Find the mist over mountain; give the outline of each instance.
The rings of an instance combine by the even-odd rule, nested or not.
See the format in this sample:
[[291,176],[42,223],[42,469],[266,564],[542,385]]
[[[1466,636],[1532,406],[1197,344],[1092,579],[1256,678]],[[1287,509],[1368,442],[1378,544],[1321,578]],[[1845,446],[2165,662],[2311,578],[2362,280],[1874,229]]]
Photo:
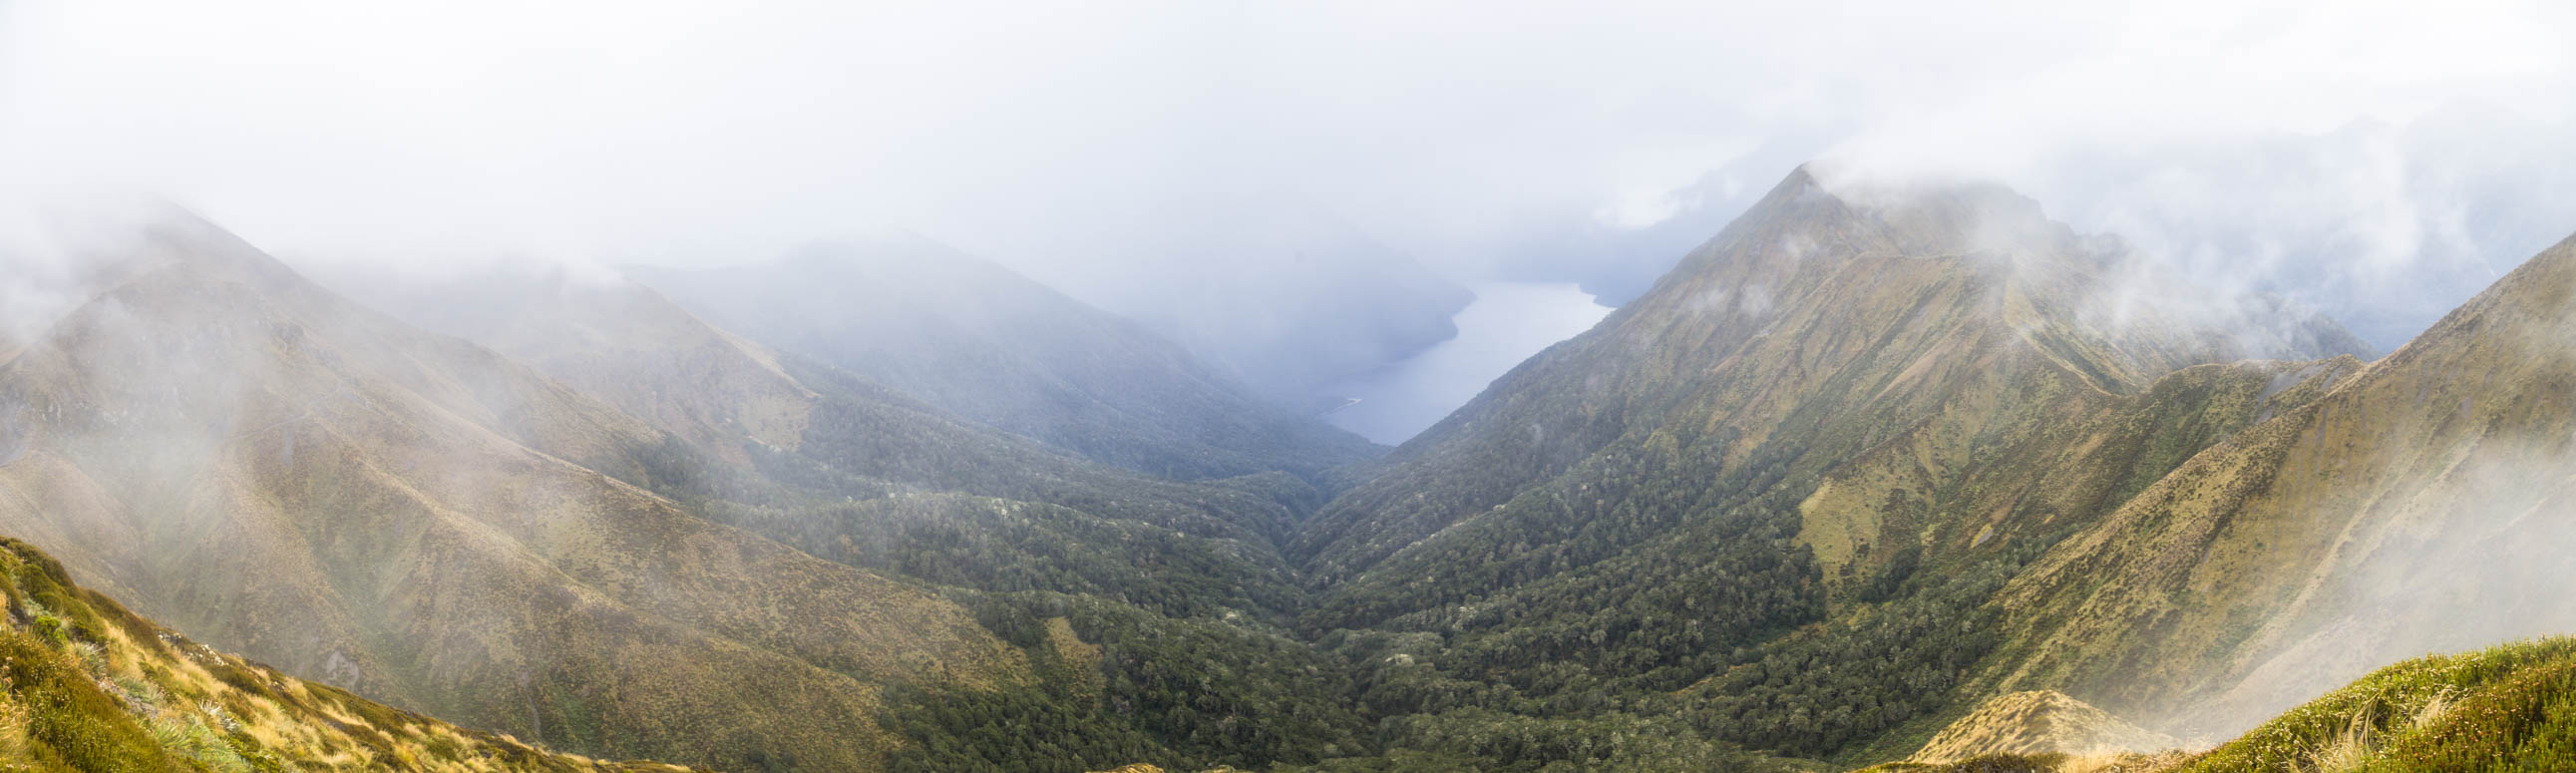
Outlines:
[[2459,100],[2403,122],[2360,120],[2317,133],[2274,136],[2242,145],[2188,144],[2153,159],[2100,154],[2013,180],[2083,227],[2121,234],[2144,252],[2162,256],[2187,275],[2225,290],[2279,294],[2332,314],[2381,351],[2400,347],[2535,253],[2562,239],[2576,207],[2554,193],[2576,177],[2567,153],[2514,153],[2515,139],[2566,135],[2572,126],[2489,103]]
[[1169,212],[1153,212],[1154,225],[1132,254],[1088,264],[1058,267],[1050,274],[1070,290],[1132,317],[1234,373],[1260,393],[1301,413],[1318,413],[1348,398],[1333,391],[1340,383],[1381,370],[1458,335],[1452,318],[1474,298],[1467,288],[1322,207],[1286,196],[1209,194],[1200,194],[1190,210],[1211,212],[1201,218],[1171,220]]
[[[711,524],[628,482],[646,481],[660,432],[534,371],[461,341],[417,332],[314,287],[277,262],[203,224],[180,222],[146,231],[124,257],[131,269],[0,370],[0,400],[11,409],[6,530],[46,543],[78,576],[208,640],[317,679],[535,740],[639,755],[733,761],[795,747],[815,759],[859,765],[889,742],[869,721],[880,680],[1002,678],[1016,661],[961,608],[923,592]],[[786,691],[837,711],[762,717],[739,713],[761,691]],[[686,734],[736,739],[679,748]],[[937,678],[916,669],[933,661],[952,664]]]
[[1332,467],[1371,458],[1375,450],[1362,440],[1265,402],[1239,379],[1129,321],[1101,312],[999,266],[914,238],[812,247],[788,258],[762,264],[702,270],[634,269],[633,275],[719,324],[765,343],[858,373],[962,416],[1036,438],[1100,461],[1171,477],[1209,478],[1283,470],[1313,480]]
[[1477,770],[1542,762],[1799,770],[1813,763],[2216,741],[2382,664],[2427,652],[2473,648],[2570,625],[2540,579],[2559,571],[2550,484],[2567,455],[2566,246],[2546,252],[2386,359],[2322,313],[2266,295],[2203,290],[2122,239],[2080,234],[1998,185],[1879,183],[1823,165],[1798,168],[1634,302],[1507,372],[1455,414],[1390,453],[1278,408],[1176,344],[1006,270],[924,243],[828,248],[732,270],[494,271],[400,284],[341,265],[321,270],[391,316],[338,296],[208,223],[165,212],[58,277],[78,301],[0,366],[1,530],[46,546],[68,571],[170,625],[323,683],[555,749],[730,768],[1083,769],[1115,763],[1364,770],[1388,761]]
[[2252,2],[1681,4],[746,3],[362,4],[0,1],[0,772],[715,771],[750,773],[2448,773],[2576,770],[2576,206],[2576,8],[2535,0],[2455,4]]
[[2576,626],[2568,602],[2537,579],[2564,571],[2570,507],[2565,498],[2576,409],[2576,366],[2565,350],[2576,283],[2576,239],[2540,253],[2400,350],[2362,370],[2317,400],[2193,461],[2037,566],[2007,594],[2018,614],[2057,617],[2033,659],[2010,679],[2059,671],[2052,681],[2083,686],[2115,707],[2199,733],[2230,733],[2387,662],[2428,652],[2466,649]]

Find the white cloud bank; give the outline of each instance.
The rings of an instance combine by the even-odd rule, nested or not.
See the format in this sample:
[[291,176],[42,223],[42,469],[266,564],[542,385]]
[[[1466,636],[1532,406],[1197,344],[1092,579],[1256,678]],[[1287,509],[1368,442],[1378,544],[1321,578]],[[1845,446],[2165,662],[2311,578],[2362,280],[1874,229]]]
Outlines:
[[2484,280],[2417,281],[2421,274],[2489,275],[2576,226],[2576,209],[2559,202],[2571,173],[2576,12],[2553,2],[2381,3],[2148,2],[1672,4],[1096,3],[194,2],[174,0],[11,0],[0,4],[0,160],[17,186],[97,185],[158,191],[286,255],[431,262],[519,255],[594,261],[700,262],[762,256],[856,228],[908,227],[1098,297],[1134,274],[1097,268],[1174,259],[1158,234],[1178,221],[1223,230],[1229,201],[1291,200],[1329,212],[1375,240],[1456,275],[1638,285],[1801,159],[1827,155],[1879,174],[1964,173],[2003,179],[2084,228],[2109,228],[2250,286],[2296,281],[2323,304],[2381,340],[2411,332]]

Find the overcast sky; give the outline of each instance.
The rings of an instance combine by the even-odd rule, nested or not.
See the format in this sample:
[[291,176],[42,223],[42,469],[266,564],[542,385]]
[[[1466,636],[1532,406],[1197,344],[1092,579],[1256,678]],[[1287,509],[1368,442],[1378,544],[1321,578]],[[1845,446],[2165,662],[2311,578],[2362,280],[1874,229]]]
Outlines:
[[1176,221],[1220,230],[1252,201],[1319,210],[1464,282],[1492,279],[1583,281],[1616,302],[1803,159],[1828,156],[1878,175],[1984,175],[2018,186],[2079,227],[2115,230],[2204,270],[2254,265],[2233,281],[2270,288],[2291,277],[2328,307],[2383,343],[2404,336],[2538,247],[2576,230],[2574,11],[2564,2],[2046,2],[1958,5],[1914,2],[1680,3],[1154,3],[172,2],[0,0],[0,160],[10,181],[40,199],[75,189],[153,190],[291,259],[372,259],[421,265],[502,255],[607,263],[741,261],[848,232],[906,228],[1086,292],[1085,279],[1169,245]]

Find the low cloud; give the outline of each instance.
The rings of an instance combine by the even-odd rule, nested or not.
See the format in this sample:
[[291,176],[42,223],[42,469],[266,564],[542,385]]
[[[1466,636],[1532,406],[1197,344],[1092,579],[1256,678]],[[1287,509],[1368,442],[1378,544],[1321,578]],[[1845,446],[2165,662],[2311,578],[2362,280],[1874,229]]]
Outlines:
[[1339,229],[1324,244],[1369,244],[1455,281],[1575,281],[1607,303],[1625,302],[1798,163],[1821,157],[1876,175],[1987,178],[2021,189],[2082,231],[2116,233],[2208,286],[2280,293],[2331,313],[2383,348],[2393,346],[2530,251],[2576,228],[2564,191],[2576,171],[2575,10],[2551,2],[2482,2],[2430,10],[2411,3],[1999,3],[1971,9],[1864,0],[1765,9],[1643,2],[1600,5],[1305,3],[1290,5],[775,2],[715,9],[684,3],[459,3],[420,8],[272,0],[212,5],[164,0],[23,0],[0,7],[0,158],[19,192],[45,197],[66,184],[119,186],[164,195],[298,264],[347,260],[435,268],[489,262],[716,265],[763,259],[857,231],[909,228],[1137,318],[1184,318],[1199,294],[1162,278],[1215,271],[1251,287],[1301,251],[1170,235],[1261,232],[1290,209]]

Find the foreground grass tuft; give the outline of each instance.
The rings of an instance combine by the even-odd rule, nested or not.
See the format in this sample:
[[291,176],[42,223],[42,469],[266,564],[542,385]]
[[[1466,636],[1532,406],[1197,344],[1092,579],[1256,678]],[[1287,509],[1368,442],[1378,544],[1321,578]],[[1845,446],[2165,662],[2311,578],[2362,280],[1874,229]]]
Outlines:
[[462,729],[294,678],[189,641],[140,618],[103,596],[75,587],[61,566],[31,546],[0,536],[0,773],[99,773],[116,772],[282,773],[312,771],[546,771],[554,773],[676,773],[681,769],[646,763],[605,763],[548,752],[502,737]]
[[2192,762],[2185,770],[2194,773],[2279,772],[2286,773],[2448,773],[2454,771],[2576,771],[2576,639],[2555,638],[2507,645],[2470,653],[2428,657],[2393,665],[2291,711]]

